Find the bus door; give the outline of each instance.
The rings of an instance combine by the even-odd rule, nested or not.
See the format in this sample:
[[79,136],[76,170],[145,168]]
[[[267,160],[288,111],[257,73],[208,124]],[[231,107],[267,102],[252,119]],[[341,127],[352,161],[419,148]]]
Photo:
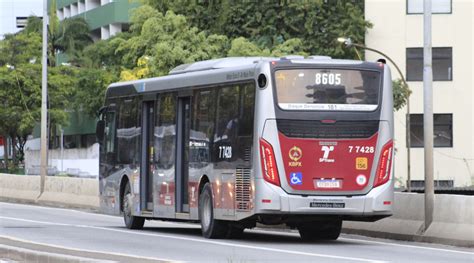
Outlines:
[[154,146],[154,100],[149,101],[144,101],[142,107],[142,138],[141,163],[140,172],[141,170],[140,178],[140,205],[144,210],[153,211],[153,175],[156,168],[153,160],[155,151]]
[[178,102],[177,131],[176,172],[175,185],[176,183],[176,213],[189,213],[188,183],[189,181],[189,146],[190,138],[191,116],[191,97],[188,96],[184,97],[179,97]]

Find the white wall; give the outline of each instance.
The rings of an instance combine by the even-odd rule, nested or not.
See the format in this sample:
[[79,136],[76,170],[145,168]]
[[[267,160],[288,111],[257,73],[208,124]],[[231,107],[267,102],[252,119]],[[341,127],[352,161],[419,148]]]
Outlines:
[[110,26],[110,37],[111,37],[117,34],[118,33],[122,32],[122,24],[120,23],[116,23],[108,25]]
[[[434,113],[453,113],[453,148],[434,148],[434,180],[454,180],[455,186],[465,186],[472,185],[474,180],[474,89],[474,51],[474,0],[452,0],[452,14],[432,14],[432,47],[452,47],[453,53],[453,81],[433,81]],[[389,55],[398,65],[405,75],[406,64],[406,47],[423,47],[423,15],[406,15],[406,0],[392,0],[388,1],[366,0],[365,9],[366,19],[373,23],[373,28],[369,29],[366,35],[366,45],[379,50]],[[406,181],[407,168],[405,126],[405,120],[406,108],[395,113],[395,141],[397,150],[395,163],[396,167],[396,179],[404,185]],[[411,148],[411,180],[424,180],[424,148]],[[423,113],[423,82],[408,82],[413,93],[410,99],[411,113]],[[365,59],[373,61],[381,56],[367,50]],[[399,78],[396,71],[392,70],[394,79]]]
[[[48,166],[57,171],[84,177],[91,177],[89,176],[97,177],[99,173],[99,144],[95,144],[87,149],[64,149],[63,155],[61,158],[61,151],[58,149],[48,151]],[[38,145],[37,146],[39,139],[30,140],[25,147],[25,168],[27,174],[38,174],[40,165],[40,153]]]
[[101,29],[101,39],[108,39],[110,36],[110,32],[109,25],[105,25],[107,26],[102,26]]

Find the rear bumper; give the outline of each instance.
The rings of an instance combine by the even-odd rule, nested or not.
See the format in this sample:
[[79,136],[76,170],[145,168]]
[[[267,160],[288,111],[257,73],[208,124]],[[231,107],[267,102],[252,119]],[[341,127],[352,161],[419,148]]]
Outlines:
[[[392,215],[394,195],[393,190],[393,179],[385,184],[375,188],[365,195],[355,196],[306,196],[290,194],[286,193],[282,188],[270,184],[261,179],[256,179],[256,187],[260,191],[256,191],[255,202],[255,214],[302,215],[323,215],[340,216],[348,220],[361,220],[373,218],[378,219]],[[312,203],[318,206],[327,206],[325,207],[311,207]],[[336,204],[337,208],[326,207],[331,205]]]

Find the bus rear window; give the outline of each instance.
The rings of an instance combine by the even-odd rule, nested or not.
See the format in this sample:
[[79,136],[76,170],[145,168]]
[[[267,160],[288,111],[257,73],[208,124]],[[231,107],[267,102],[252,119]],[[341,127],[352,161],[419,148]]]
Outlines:
[[284,110],[326,110],[349,111],[372,111],[377,108],[381,84],[379,72],[373,71],[334,69],[293,69],[289,70],[276,70],[275,75],[277,98],[279,107]]

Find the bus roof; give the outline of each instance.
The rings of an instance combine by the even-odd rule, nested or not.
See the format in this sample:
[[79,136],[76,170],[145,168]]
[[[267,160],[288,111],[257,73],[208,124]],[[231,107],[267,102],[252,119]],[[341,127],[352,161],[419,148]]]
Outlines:
[[[191,86],[197,86],[228,81],[233,81],[242,80],[246,77],[247,79],[255,77],[255,68],[262,63],[274,62],[288,64],[317,64],[346,65],[358,65],[367,64],[367,66],[373,66],[377,63],[351,60],[332,59],[326,56],[310,56],[306,58],[302,56],[286,56],[281,58],[269,57],[231,57],[208,60],[185,64],[176,67],[169,72],[169,75],[158,77],[130,81],[113,83],[107,89],[106,97],[125,96],[140,93],[150,92],[164,90],[171,90]],[[234,73],[240,73],[236,79]]]

